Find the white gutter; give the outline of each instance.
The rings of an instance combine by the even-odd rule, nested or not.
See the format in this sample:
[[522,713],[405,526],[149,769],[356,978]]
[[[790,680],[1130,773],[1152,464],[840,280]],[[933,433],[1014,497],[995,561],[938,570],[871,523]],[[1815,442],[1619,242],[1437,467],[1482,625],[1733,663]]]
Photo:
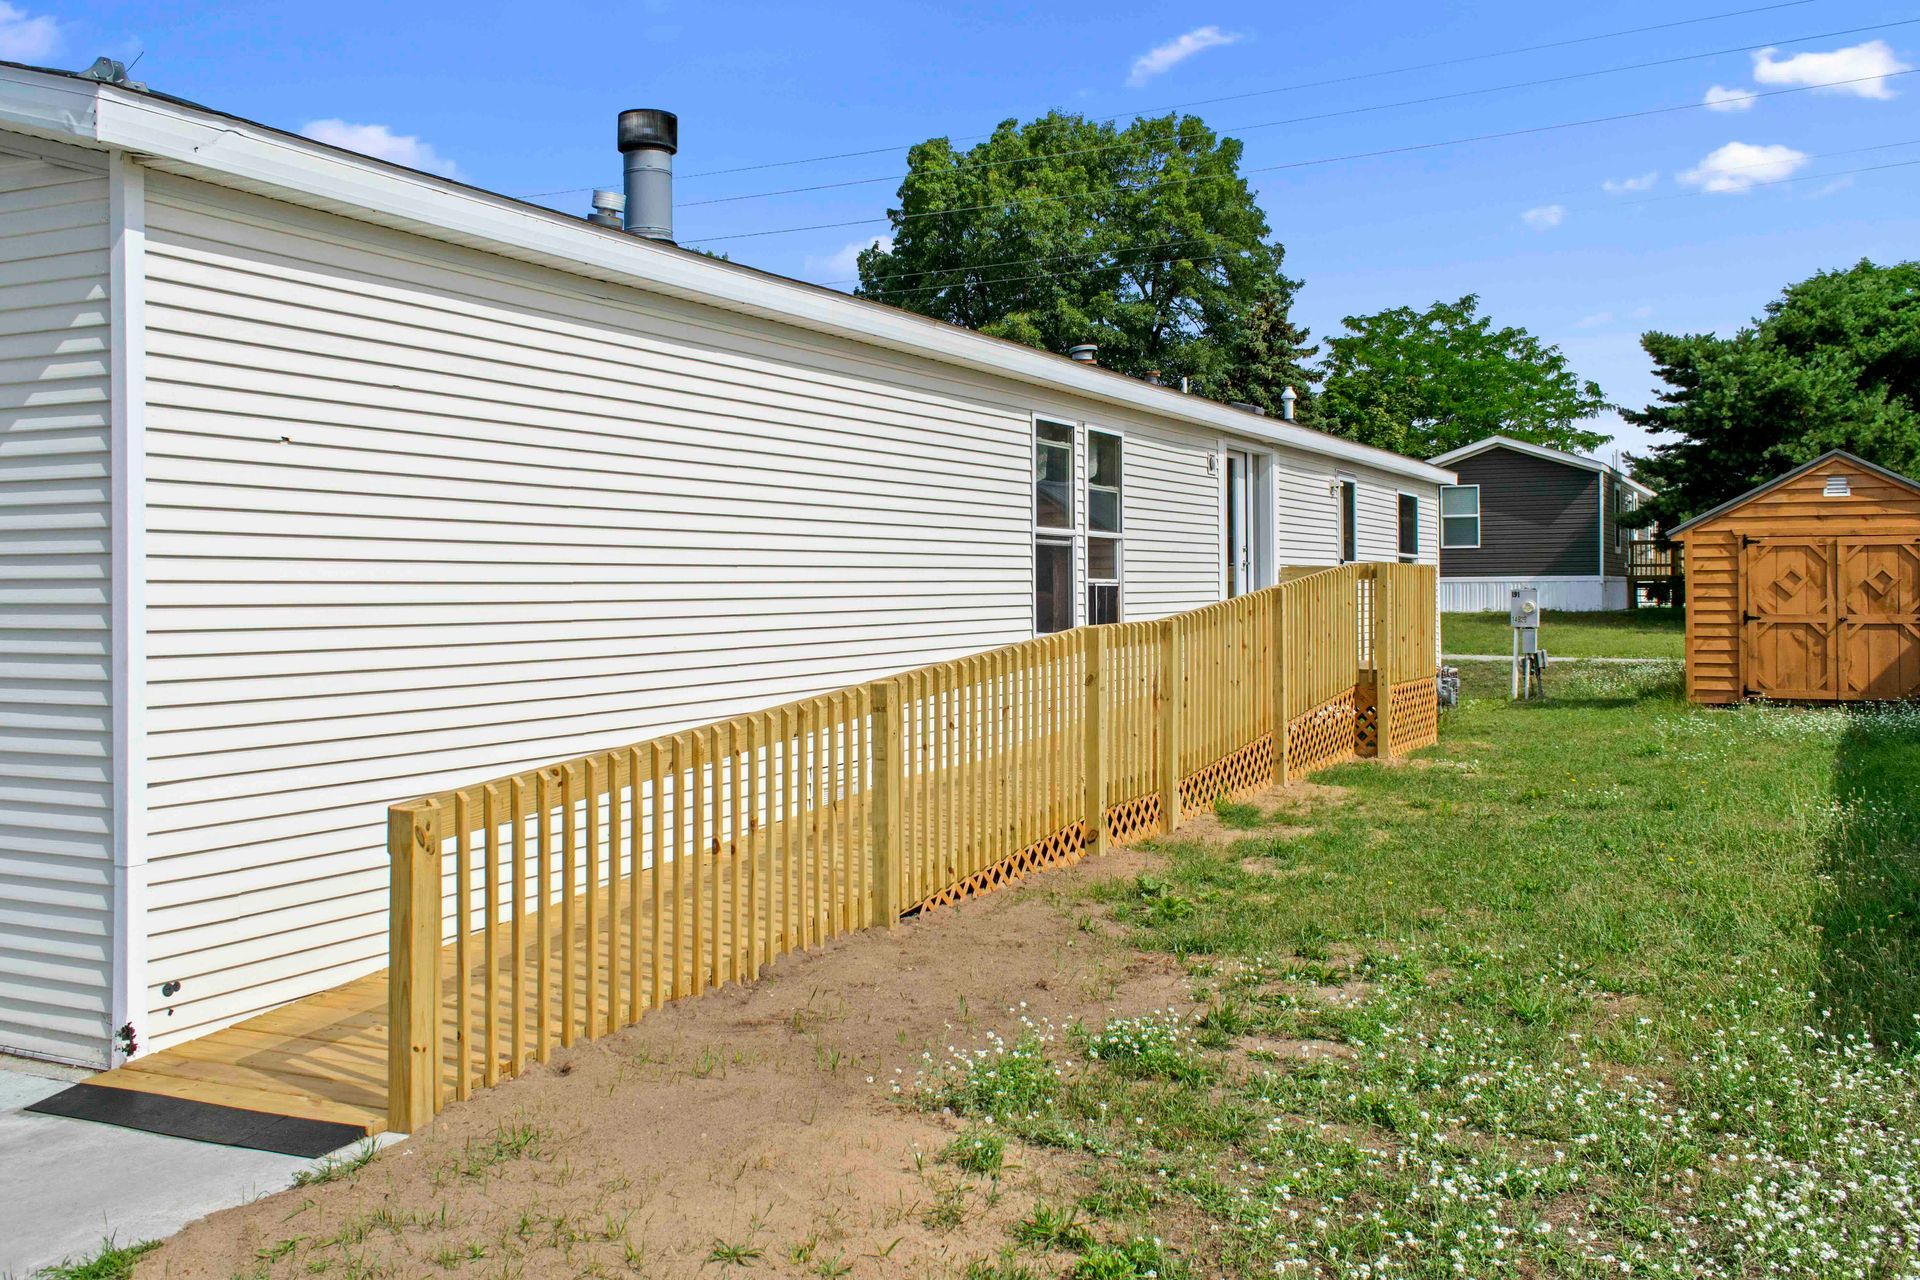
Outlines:
[[1453,483],[1453,473],[1439,466],[1225,406],[908,312],[645,240],[559,213],[172,100],[39,70],[0,66],[0,126],[43,137],[133,152],[154,167],[442,240],[952,364],[1230,433],[1242,439],[1281,445],[1433,484]]

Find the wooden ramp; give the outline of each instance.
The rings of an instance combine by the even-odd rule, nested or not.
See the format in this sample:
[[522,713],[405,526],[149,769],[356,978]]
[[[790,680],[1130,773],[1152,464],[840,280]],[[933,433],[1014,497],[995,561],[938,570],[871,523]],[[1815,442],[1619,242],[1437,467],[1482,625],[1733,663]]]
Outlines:
[[[688,996],[755,976],[746,938],[785,935],[796,950],[857,927],[835,898],[791,902],[787,884],[768,883],[756,903],[745,891],[730,847],[708,858],[697,887],[668,863],[661,887],[664,927],[659,951],[653,946],[652,912],[632,914],[630,903],[652,900],[652,871],[607,882],[565,904],[566,912],[589,917],[570,932],[559,927],[564,904],[552,904],[544,978],[536,935],[517,961],[507,928],[474,932],[442,949],[443,1065],[439,1097],[453,1100],[486,1083],[509,1078],[546,1045],[567,1045],[609,1033],[662,1001]],[[87,1083],[242,1109],[357,1126],[370,1135],[388,1130],[389,977],[384,969],[92,1077]],[[824,880],[834,882],[849,872],[844,859],[835,856]],[[767,925],[759,931],[740,927],[749,913]],[[582,956],[605,957],[589,977]],[[653,982],[653,956],[661,956],[660,982]],[[466,1037],[456,1034],[462,1012],[470,1028]],[[489,949],[495,982],[486,983]],[[492,1071],[485,1066],[488,1045],[493,1047]],[[485,992],[497,993],[491,1011]]]

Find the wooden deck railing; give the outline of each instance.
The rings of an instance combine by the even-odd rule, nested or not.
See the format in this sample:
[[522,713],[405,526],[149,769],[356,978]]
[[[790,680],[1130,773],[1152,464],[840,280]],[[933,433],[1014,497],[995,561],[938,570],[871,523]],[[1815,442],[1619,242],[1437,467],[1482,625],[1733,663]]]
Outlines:
[[414,1130],[444,1106],[582,1039],[609,1033],[670,1000],[753,978],[776,957],[841,934],[992,890],[1038,869],[1177,826],[1183,816],[1225,798],[1359,756],[1400,753],[1434,740],[1437,726],[1434,568],[1354,564],[1293,577],[1280,586],[1154,622],[1080,628],[395,805],[389,813],[391,879],[389,1113],[394,1130]]
[[1626,571],[1629,579],[1670,579],[1678,577],[1683,573],[1682,549],[1679,544],[1663,544],[1648,540],[1636,540],[1626,543],[1627,552]]

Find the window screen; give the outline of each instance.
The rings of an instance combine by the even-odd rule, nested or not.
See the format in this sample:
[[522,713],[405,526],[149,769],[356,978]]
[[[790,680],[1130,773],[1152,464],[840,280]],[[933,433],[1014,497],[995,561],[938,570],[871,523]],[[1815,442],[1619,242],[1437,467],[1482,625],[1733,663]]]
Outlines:
[[1416,495],[1400,494],[1398,504],[1398,549],[1401,562],[1412,562],[1418,559],[1419,551],[1419,501]]
[[1088,528],[1093,531],[1115,533],[1122,529],[1122,441],[1119,436],[1090,429],[1087,434],[1089,461],[1088,490]]
[[1035,634],[1045,634],[1071,629],[1073,625],[1073,547],[1070,540],[1037,540],[1035,546]]

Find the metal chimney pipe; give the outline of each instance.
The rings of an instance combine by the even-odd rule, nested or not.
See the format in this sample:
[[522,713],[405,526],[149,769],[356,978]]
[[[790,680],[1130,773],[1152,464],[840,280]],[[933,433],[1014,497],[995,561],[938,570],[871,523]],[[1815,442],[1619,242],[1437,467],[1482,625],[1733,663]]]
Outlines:
[[1284,421],[1291,422],[1295,421],[1295,407],[1298,397],[1294,389],[1290,385],[1284,388],[1280,398],[1281,402],[1281,416]]
[[623,228],[630,233],[671,243],[673,239],[672,208],[672,157],[677,153],[677,115],[658,109],[629,109],[621,112],[618,118],[617,143],[624,158],[625,211]]
[[1072,346],[1068,349],[1067,354],[1073,361],[1083,363],[1097,363],[1098,344],[1085,343]]

